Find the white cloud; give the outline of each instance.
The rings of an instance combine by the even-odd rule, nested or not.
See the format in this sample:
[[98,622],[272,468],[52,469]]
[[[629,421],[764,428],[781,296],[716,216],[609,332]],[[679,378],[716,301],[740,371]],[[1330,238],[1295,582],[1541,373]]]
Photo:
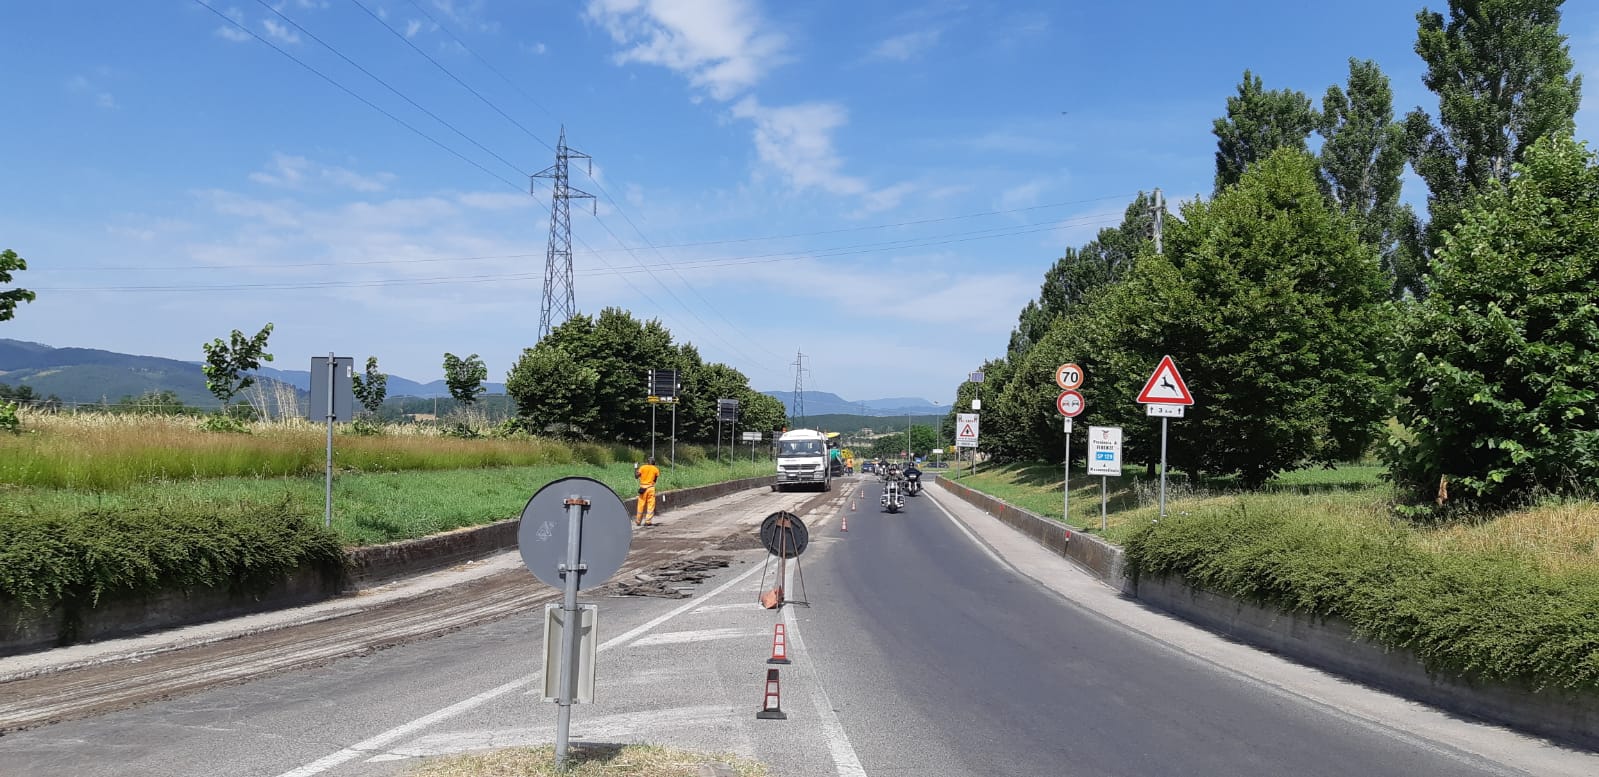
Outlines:
[[272,19],[264,19],[261,24],[269,37],[287,44],[293,44],[298,43],[300,39],[298,34],[287,26]]
[[[226,40],[237,42],[243,42],[251,40],[252,36],[238,26],[232,25],[222,25],[214,30],[214,34]],[[242,11],[237,7],[231,7],[222,12],[229,18],[239,25],[243,25],[245,21]]]
[[862,194],[869,190],[864,180],[842,173],[843,161],[833,147],[832,133],[847,122],[847,113],[843,107],[835,103],[814,102],[782,107],[763,106],[754,97],[747,97],[733,106],[732,115],[755,122],[754,139],[757,153],[761,160],[779,172],[797,189],[818,188],[833,194]]
[[270,186],[293,189],[308,188],[312,183],[321,182],[337,188],[366,193],[382,191],[395,179],[394,174],[385,172],[364,174],[341,167],[319,164],[304,157],[276,153],[265,170],[252,173],[248,176],[251,181]]
[[1001,209],[1012,209],[1032,206],[1038,204],[1041,194],[1052,186],[1052,181],[1045,179],[1035,179],[1007,189],[1002,192],[999,200]]
[[[103,109],[114,109],[119,106],[113,94],[107,91],[99,90],[94,82],[84,75],[78,75],[68,79],[66,84],[68,91],[76,94],[91,95],[96,106]],[[100,68],[98,75],[103,76],[109,75],[105,68]]]
[[422,30],[424,23],[418,19],[411,19],[407,21],[404,34],[406,38],[413,38]]
[[943,32],[935,27],[893,36],[878,43],[869,54],[870,59],[906,62],[918,57],[936,45]]
[[782,34],[767,29],[753,2],[745,0],[589,0],[586,17],[603,27],[623,49],[616,57],[618,65],[632,62],[662,66],[686,76],[693,85],[706,91],[716,100],[727,102],[757,84],[769,69],[782,62],[787,42]]

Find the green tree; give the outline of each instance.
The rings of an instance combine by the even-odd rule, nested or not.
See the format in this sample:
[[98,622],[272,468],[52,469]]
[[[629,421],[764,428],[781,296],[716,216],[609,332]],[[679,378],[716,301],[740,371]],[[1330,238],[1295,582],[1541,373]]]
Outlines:
[[1038,299],[1024,307],[1007,351],[1007,358],[1013,362],[1024,356],[1031,345],[1041,339],[1056,319],[1083,302],[1088,295],[1096,289],[1119,280],[1132,265],[1137,254],[1152,241],[1153,198],[1141,192],[1126,208],[1123,221],[1117,227],[1102,229],[1097,236],[1079,249],[1067,248],[1045,273]]
[[152,415],[191,415],[197,413],[199,409],[186,406],[178,395],[173,390],[151,390],[137,396],[125,396],[109,409],[114,413]]
[[366,361],[364,375],[352,376],[352,390],[357,400],[370,415],[377,416],[382,408],[386,395],[387,375],[379,370],[377,357],[371,355]]
[[1528,148],[1509,185],[1493,184],[1465,210],[1434,265],[1432,292],[1406,323],[1398,350],[1399,420],[1405,431],[1391,443],[1390,462],[1393,476],[1417,500],[1433,497],[1446,477],[1453,497],[1491,505],[1505,504],[1540,492],[1589,493],[1599,478],[1599,395],[1592,376],[1599,374],[1599,166],[1587,148],[1566,137],[1548,136]]
[[480,395],[486,390],[482,383],[487,377],[487,369],[483,361],[475,353],[463,359],[447,352],[444,356],[443,366],[447,388],[452,397],[463,406],[469,406],[475,403]]
[[548,338],[532,348],[524,349],[521,356],[506,376],[506,391],[515,403],[518,419],[527,430],[536,434],[548,434],[568,438],[584,438],[589,436],[598,416],[596,387],[600,379],[598,371],[578,361],[561,346],[547,342]]
[[273,362],[273,356],[265,352],[273,325],[270,321],[254,337],[247,337],[237,329],[232,331],[228,343],[219,338],[202,345],[206,358],[202,369],[206,379],[206,387],[223,403],[223,413],[226,414],[233,399],[237,394],[254,384],[256,378],[248,372],[259,369],[262,361]]
[[1279,149],[1210,201],[1185,203],[1180,219],[1169,222],[1166,255],[1144,254],[1126,280],[1095,298],[1082,322],[1081,342],[1064,341],[1090,375],[1089,412],[1101,403],[1127,407],[1162,355],[1174,356],[1198,402],[1185,419],[1172,424],[1171,460],[1176,468],[1200,475],[1235,475],[1253,485],[1285,470],[1352,459],[1366,449],[1387,409],[1388,390],[1378,374],[1384,336],[1392,324],[1377,253],[1361,241],[1355,224],[1328,204],[1317,183],[1315,162],[1305,151]]
[[1417,221],[1414,212],[1399,203],[1406,152],[1404,126],[1394,120],[1392,91],[1388,79],[1374,61],[1349,60],[1348,92],[1335,85],[1329,87],[1323,99],[1319,128],[1324,140],[1319,154],[1322,187],[1334,205],[1356,224],[1363,242],[1375,248],[1382,257],[1384,268],[1391,280],[1391,296],[1397,299],[1418,282],[1420,273],[1419,259],[1400,238]]
[[1513,166],[1531,145],[1543,136],[1570,134],[1580,100],[1581,78],[1571,74],[1573,65],[1565,37],[1559,31],[1561,0],[1448,0],[1449,16],[1425,9],[1418,13],[1418,36],[1415,49],[1427,66],[1424,84],[1439,97],[1438,122],[1419,107],[1405,117],[1411,164],[1429,188],[1428,209],[1432,220],[1419,235],[1424,251],[1435,252],[1443,246],[1443,235],[1459,221],[1460,213],[1479,191],[1509,180]]
[[1280,148],[1305,150],[1308,136],[1317,127],[1318,119],[1310,99],[1301,92],[1286,90],[1265,91],[1260,77],[1246,70],[1236,96],[1227,98],[1227,115],[1214,121],[1213,132],[1217,138],[1215,189],[1219,192],[1227,186],[1234,185],[1250,167]]
[[[19,303],[35,301],[36,293],[23,288],[15,288],[8,290],[0,291],[0,322],[14,318],[16,308]],[[25,271],[27,267],[26,261],[13,250],[7,249],[0,253],[0,284],[9,284],[13,281],[12,271]]]

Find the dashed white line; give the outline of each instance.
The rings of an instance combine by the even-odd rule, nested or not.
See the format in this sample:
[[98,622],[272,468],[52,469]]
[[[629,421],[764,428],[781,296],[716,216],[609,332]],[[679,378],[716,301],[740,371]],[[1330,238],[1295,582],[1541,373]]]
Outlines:
[[[804,664],[812,679],[807,685],[822,728],[824,737],[839,777],[868,777],[828,695],[818,672],[809,664]],[[787,637],[792,643],[798,655],[807,655],[794,612],[794,606],[784,606],[783,615]]]
[[[423,729],[481,706],[501,696],[529,686],[538,681],[542,674],[535,672],[527,677],[511,681],[381,733],[298,768],[282,773],[277,777],[313,777],[354,759],[370,755],[390,744]],[[700,601],[690,601],[646,623],[601,644],[596,650],[605,651],[633,640],[700,605]],[[763,567],[753,564],[750,569],[727,581],[706,595],[706,599],[712,598],[750,577]]]

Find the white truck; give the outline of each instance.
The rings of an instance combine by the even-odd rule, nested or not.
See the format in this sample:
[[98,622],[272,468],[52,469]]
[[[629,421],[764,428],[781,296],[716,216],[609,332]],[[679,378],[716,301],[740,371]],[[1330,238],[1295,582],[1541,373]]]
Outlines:
[[807,429],[798,429],[783,433],[778,441],[776,482],[773,489],[783,491],[789,486],[801,484],[819,486],[821,491],[829,491],[831,478],[827,437],[823,432]]

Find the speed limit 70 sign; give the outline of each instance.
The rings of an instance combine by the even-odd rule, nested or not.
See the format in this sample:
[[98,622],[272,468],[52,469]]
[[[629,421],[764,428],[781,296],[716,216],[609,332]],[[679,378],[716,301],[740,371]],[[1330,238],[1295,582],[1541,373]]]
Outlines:
[[1057,397],[1056,408],[1060,414],[1068,418],[1075,417],[1083,411],[1085,403],[1082,394],[1074,390],[1065,390]]
[[1076,363],[1067,363],[1058,367],[1055,376],[1055,381],[1062,390],[1073,390],[1078,388],[1083,384],[1084,374],[1081,368]]

